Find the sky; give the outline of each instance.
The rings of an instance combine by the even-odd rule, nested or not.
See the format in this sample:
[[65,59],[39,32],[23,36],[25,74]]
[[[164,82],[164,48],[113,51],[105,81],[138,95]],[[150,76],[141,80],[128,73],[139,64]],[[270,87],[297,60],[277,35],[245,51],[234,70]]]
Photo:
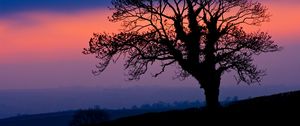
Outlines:
[[[0,90],[17,89],[40,89],[55,88],[78,87],[119,88],[123,88],[139,86],[166,87],[189,87],[198,88],[196,81],[192,78],[182,81],[172,79],[174,70],[172,68],[158,78],[152,78],[150,74],[158,71],[157,67],[153,67],[153,69],[138,81],[126,81],[126,71],[123,71],[122,62],[110,65],[106,71],[99,76],[94,76],[91,71],[95,68],[97,61],[93,56],[87,56],[82,54],[83,48],[87,47],[89,39],[94,32],[118,32],[119,28],[117,24],[109,22],[107,18],[111,13],[108,7],[110,4],[110,0],[0,0]],[[272,14],[271,21],[256,28],[270,33],[275,41],[285,49],[280,52],[264,54],[255,58],[258,66],[267,70],[267,75],[261,83],[267,87],[275,87],[284,90],[287,85],[291,89],[300,89],[300,54],[300,2],[297,0],[263,0],[262,2],[269,8],[269,12]],[[222,80],[222,88],[226,89],[242,87],[239,85],[237,86],[234,77],[225,74]],[[258,86],[259,90],[266,87]],[[236,96],[244,92],[238,92]],[[246,87],[250,85],[242,85]]]
[[[162,82],[172,86],[177,85],[194,85],[189,83],[196,83],[192,78],[182,82],[172,79],[173,71],[175,70],[170,70],[159,78],[151,78],[151,71],[139,81],[127,82],[126,79],[126,71],[123,71],[122,62],[112,65],[100,76],[95,76],[90,73],[95,67],[97,60],[92,56],[86,56],[81,53],[83,49],[88,46],[88,41],[94,32],[118,32],[119,28],[117,24],[109,22],[107,18],[111,13],[108,7],[110,4],[110,0],[42,0],[0,0],[0,71],[0,89],[20,89],[83,86],[118,87],[130,86],[144,83],[161,85]],[[295,0],[275,1],[276,0],[268,1],[266,0],[262,2],[269,8],[269,12],[272,14],[271,21],[257,28],[270,33],[278,44],[284,47],[283,51],[257,57],[257,65],[268,70],[268,74],[262,83],[271,84],[295,84],[299,82],[298,74],[299,76],[299,48],[300,20],[300,2]],[[223,83],[230,85],[235,82],[232,77],[228,76],[223,78]]]

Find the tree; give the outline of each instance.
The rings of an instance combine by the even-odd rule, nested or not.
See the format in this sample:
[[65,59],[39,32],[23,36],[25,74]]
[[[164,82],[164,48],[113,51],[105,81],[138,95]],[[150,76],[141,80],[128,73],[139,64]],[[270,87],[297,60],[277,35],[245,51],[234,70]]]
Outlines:
[[219,103],[218,99],[221,76],[228,71],[235,71],[238,83],[242,81],[248,84],[259,82],[266,73],[253,64],[253,56],[268,52],[280,51],[280,47],[275,44],[268,33],[259,31],[254,32],[250,32],[243,28],[246,26],[256,26],[269,20],[270,15],[267,11],[267,7],[256,1],[248,0],[112,0],[112,5],[111,9],[114,11],[110,19],[113,22],[122,22],[123,29],[122,32],[113,34],[101,33],[95,33],[89,42],[89,48],[84,48],[84,54],[95,54],[100,62],[97,66],[98,69],[93,73],[98,74],[103,72],[110,62],[115,62],[122,56],[126,57],[125,67],[128,71],[129,79],[132,80],[140,79],[140,76],[146,73],[148,66],[156,62],[161,62],[161,71],[153,76],[156,77],[165,71],[167,67],[173,64],[178,65],[179,74],[177,76],[182,79],[191,76],[197,80],[200,86],[204,91],[208,108],[214,109],[219,107]]

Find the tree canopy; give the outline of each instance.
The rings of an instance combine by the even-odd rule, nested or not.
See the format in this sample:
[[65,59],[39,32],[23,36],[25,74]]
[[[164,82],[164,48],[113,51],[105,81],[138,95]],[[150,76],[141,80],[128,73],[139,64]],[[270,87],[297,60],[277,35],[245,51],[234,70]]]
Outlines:
[[259,31],[254,32],[250,32],[243,27],[248,26],[257,26],[270,20],[270,15],[267,11],[268,9],[259,2],[251,0],[112,0],[112,5],[113,14],[109,20],[113,22],[122,22],[123,30],[119,33],[108,34],[106,33],[95,33],[89,42],[89,48],[84,49],[84,54],[95,54],[100,62],[97,66],[96,74],[103,72],[108,65],[113,61],[117,61],[120,57],[125,57],[126,61],[124,65],[128,72],[129,80],[140,79],[141,75],[145,74],[148,69],[148,66],[157,61],[161,63],[161,71],[153,76],[157,76],[164,72],[169,65],[176,64],[180,72],[177,76],[183,79],[191,75],[193,77],[198,80],[199,84],[206,90],[210,90],[210,88],[219,89],[221,75],[227,71],[236,71],[237,78],[238,82],[242,81],[249,84],[261,81],[261,77],[265,75],[264,71],[258,68],[253,62],[253,56],[268,52],[272,52],[280,50],[279,46],[275,44],[268,33]]

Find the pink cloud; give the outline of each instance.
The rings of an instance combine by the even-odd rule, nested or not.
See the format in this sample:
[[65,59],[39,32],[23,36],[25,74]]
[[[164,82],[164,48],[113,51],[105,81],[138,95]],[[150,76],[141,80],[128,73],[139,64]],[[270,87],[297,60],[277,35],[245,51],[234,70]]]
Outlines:
[[[87,43],[93,32],[116,32],[119,28],[119,24],[112,23],[108,21],[107,17],[111,15],[110,11],[106,9],[102,10],[92,10],[69,14],[63,13],[64,14],[45,12],[30,12],[20,13],[4,19],[0,19],[0,48],[1,46],[0,54],[1,58],[0,63],[9,62],[14,62],[24,58],[25,55],[27,60],[41,59],[50,61],[53,60],[57,60],[67,58],[74,58],[81,55],[82,48],[87,47],[89,43]],[[273,16],[271,18],[271,22],[265,23],[261,27],[257,27],[254,29],[261,29],[261,31],[267,31],[273,36],[275,40],[294,37],[300,33],[300,15],[298,14],[300,11],[300,4],[283,4],[279,2],[272,3],[268,2],[263,3],[268,7],[270,12]],[[284,45],[290,43],[296,43],[294,42],[281,42],[280,44]]]
[[[21,13],[5,18],[0,18],[0,63],[1,71],[0,73],[1,87],[11,88],[54,87],[58,87],[62,85],[81,85],[83,84],[98,85],[110,87],[113,85],[116,87],[125,86],[124,83],[132,83],[134,82],[124,82],[124,74],[121,63],[110,66],[108,70],[102,75],[98,77],[91,76],[91,70],[95,68],[96,60],[83,55],[81,52],[83,48],[88,46],[88,41],[93,32],[116,32],[119,28],[119,24],[110,23],[106,18],[112,14],[107,10],[96,10],[84,11],[77,13],[68,13],[32,12]],[[269,8],[272,15],[271,22],[262,24],[262,27],[256,27],[260,30],[269,32],[279,44],[288,46],[282,52],[275,54],[271,54],[261,58],[263,60],[259,63],[271,69],[267,83],[294,83],[299,81],[296,78],[287,74],[281,75],[280,71],[287,71],[292,75],[299,75],[299,71],[294,64],[299,64],[299,58],[295,58],[299,53],[298,46],[292,46],[298,44],[300,28],[299,4],[286,4],[266,2],[266,4]],[[187,83],[196,83],[192,81],[176,82],[170,80],[173,70],[168,70],[172,72],[154,81],[147,74],[144,80],[134,83],[136,84],[152,83],[160,85],[161,84]],[[225,79],[224,83],[230,84],[236,82],[229,79]],[[294,63],[291,65],[285,62]],[[270,65],[270,58],[272,61]]]
[[300,33],[300,23],[299,25],[300,19],[300,14],[299,16],[300,10],[300,4],[298,3],[296,3],[292,4],[288,2],[284,3],[280,2],[270,3],[272,2],[268,2],[264,4],[269,8],[269,11],[271,14],[272,15],[271,20],[269,23],[265,23],[262,28],[262,29],[267,31],[275,38],[289,38],[294,37]]
[[[87,11],[71,15],[60,14],[56,13],[49,13],[45,12],[41,13],[38,12],[34,13],[26,13],[20,14],[15,17],[4,20],[0,20],[0,45],[2,48],[0,51],[0,56],[8,58],[9,57],[20,57],[20,55],[31,56],[43,56],[43,58],[51,60],[56,57],[68,56],[75,53],[80,54],[82,48],[87,46],[87,43],[93,32],[102,31],[112,32],[118,30],[117,24],[111,24],[107,19],[111,12],[100,10],[93,10],[91,11]],[[4,62],[3,57],[0,62]]]

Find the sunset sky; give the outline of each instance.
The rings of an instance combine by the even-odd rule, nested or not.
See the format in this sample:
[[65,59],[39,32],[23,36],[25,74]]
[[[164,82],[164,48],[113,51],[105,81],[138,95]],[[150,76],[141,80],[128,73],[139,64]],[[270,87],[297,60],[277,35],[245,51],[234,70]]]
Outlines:
[[[151,71],[139,81],[130,82],[126,80],[125,71],[123,71],[122,62],[110,66],[104,73],[99,76],[94,76],[91,72],[95,67],[97,60],[92,56],[86,56],[81,53],[83,49],[88,46],[88,41],[93,32],[117,32],[119,29],[118,25],[107,21],[107,17],[112,14],[107,7],[110,5],[110,0],[0,0],[0,90],[5,89],[29,89],[52,88],[82,86],[93,87],[93,86],[118,88],[138,85],[181,86],[197,87],[196,81],[192,78],[185,81],[172,80],[174,70],[170,70],[165,74],[158,78],[151,78]],[[269,9],[269,11],[272,15],[270,22],[264,23],[262,27],[256,28],[270,33],[278,44],[284,47],[283,51],[270,54],[265,54],[256,58],[257,65],[267,70],[267,74],[262,83],[264,85],[291,85],[296,86],[300,81],[300,2],[297,0],[261,0]],[[225,87],[236,86],[234,78],[230,76],[225,75],[222,81]],[[154,72],[159,69],[154,68]]]

